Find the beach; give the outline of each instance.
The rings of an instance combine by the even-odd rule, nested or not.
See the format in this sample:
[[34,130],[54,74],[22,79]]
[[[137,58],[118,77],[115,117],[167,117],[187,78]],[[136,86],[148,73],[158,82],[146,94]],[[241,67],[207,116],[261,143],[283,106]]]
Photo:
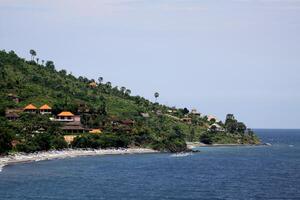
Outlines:
[[95,156],[108,155],[129,154],[137,154],[154,153],[159,152],[152,149],[142,148],[121,148],[117,149],[69,149],[57,151],[58,150],[39,152],[31,153],[25,154],[27,153],[16,153],[1,157],[0,158],[0,172],[5,165],[13,164],[27,162],[41,161],[46,160],[59,159],[75,157],[84,156]]

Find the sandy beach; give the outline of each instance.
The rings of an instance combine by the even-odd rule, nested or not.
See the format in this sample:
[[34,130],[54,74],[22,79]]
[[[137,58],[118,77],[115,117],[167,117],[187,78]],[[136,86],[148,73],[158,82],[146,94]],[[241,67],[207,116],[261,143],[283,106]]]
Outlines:
[[26,154],[24,153],[17,153],[6,156],[0,157],[0,172],[4,166],[11,164],[26,162],[30,162],[46,160],[59,159],[75,157],[82,156],[95,156],[108,155],[129,154],[137,154],[152,153],[156,153],[157,151],[151,149],[141,148],[130,148],[126,149],[68,149],[59,151],[53,150],[54,151],[39,152]]

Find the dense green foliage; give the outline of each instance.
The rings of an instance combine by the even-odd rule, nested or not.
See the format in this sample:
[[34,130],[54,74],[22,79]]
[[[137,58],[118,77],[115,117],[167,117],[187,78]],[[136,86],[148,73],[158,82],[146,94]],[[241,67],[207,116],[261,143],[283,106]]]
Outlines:
[[[40,106],[44,104],[50,104],[55,115],[64,110],[70,111],[81,116],[81,122],[85,127],[102,129],[103,133],[99,135],[87,134],[79,135],[70,146],[78,148],[99,148],[139,146],[174,152],[186,150],[186,141],[207,141],[213,143],[225,140],[236,143],[242,141],[246,143],[255,143],[249,135],[256,136],[251,132],[247,131],[246,126],[242,123],[228,120],[225,124],[219,123],[222,127],[226,128],[226,132],[222,132],[207,130],[215,121],[208,121],[206,117],[201,117],[190,114],[188,108],[176,109],[152,102],[140,96],[131,96],[131,90],[124,87],[113,86],[111,82],[103,82],[104,78],[99,75],[98,81],[84,77],[76,77],[64,70],[56,71],[54,61],[47,61],[40,64],[34,60],[37,53],[32,49],[30,53],[32,57],[31,61],[20,58],[13,52],[0,51],[0,115],[4,118],[6,109],[19,109],[31,103]],[[67,145],[63,138],[64,133],[60,128],[61,124],[49,120],[49,116],[22,113],[19,119],[15,121],[1,120],[0,129],[0,153],[5,153],[11,150],[30,152],[44,150],[65,148]],[[130,120],[135,123],[131,125],[114,125],[114,121],[118,122],[122,120]],[[8,94],[16,95],[21,102],[13,101]],[[18,141],[15,146],[10,145],[12,140]],[[159,93],[154,93],[155,100],[159,97]],[[183,121],[182,118],[190,118],[188,122]],[[141,116],[144,112],[148,116]]]

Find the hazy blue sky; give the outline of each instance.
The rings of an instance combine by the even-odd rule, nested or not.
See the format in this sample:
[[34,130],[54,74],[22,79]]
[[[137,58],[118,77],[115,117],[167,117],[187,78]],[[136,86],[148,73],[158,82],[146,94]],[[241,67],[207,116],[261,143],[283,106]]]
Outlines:
[[159,102],[172,106],[196,108],[202,113],[215,115],[224,120],[226,113],[233,113],[252,128],[300,128],[300,0],[294,0],[138,0],[34,0],[0,0],[0,49],[13,50],[22,57],[29,58],[29,49],[36,49],[39,59],[54,60],[58,69],[64,68],[76,75],[82,75],[92,78],[104,77],[104,81],[111,81],[113,85],[124,86],[131,89],[133,93],[152,99],[155,91],[160,93]]

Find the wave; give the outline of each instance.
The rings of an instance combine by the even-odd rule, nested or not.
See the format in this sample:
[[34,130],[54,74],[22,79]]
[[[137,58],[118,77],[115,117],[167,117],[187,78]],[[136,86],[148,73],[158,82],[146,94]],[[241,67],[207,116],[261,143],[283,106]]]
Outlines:
[[175,153],[177,154],[173,154],[169,157],[184,157],[194,155],[191,153]]
[[0,171],[1,173],[5,165],[0,165]]

